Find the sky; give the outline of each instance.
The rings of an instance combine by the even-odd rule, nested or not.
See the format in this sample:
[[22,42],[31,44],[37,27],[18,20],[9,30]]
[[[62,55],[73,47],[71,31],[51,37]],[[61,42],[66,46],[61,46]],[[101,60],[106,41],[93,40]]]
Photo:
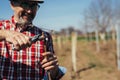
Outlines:
[[[77,29],[81,29],[83,27],[81,26],[82,16],[84,11],[90,4],[92,0],[43,0],[46,1],[42,4],[40,4],[40,9],[39,9],[35,18],[33,22],[36,25],[46,29],[59,31],[64,28],[68,28],[70,26],[74,26],[76,30]],[[3,0],[3,2],[0,2],[0,5],[3,7],[0,7],[0,18],[4,19],[8,19],[13,15],[13,11],[11,10],[10,5],[8,0]]]

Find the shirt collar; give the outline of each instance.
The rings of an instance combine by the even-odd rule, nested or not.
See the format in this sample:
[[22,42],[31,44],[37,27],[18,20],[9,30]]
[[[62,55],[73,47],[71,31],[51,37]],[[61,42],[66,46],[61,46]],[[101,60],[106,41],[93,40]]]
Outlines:
[[14,19],[14,16],[11,17],[11,22],[14,26],[12,27],[17,27],[15,26],[16,24],[16,23]]

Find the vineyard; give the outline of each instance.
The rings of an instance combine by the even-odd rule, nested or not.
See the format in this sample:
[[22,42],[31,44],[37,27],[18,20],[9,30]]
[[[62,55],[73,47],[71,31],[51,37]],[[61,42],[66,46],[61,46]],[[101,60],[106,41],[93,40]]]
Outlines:
[[119,70],[118,72],[117,62],[116,41],[114,40],[107,40],[105,44],[103,41],[98,42],[100,43],[100,52],[96,51],[96,43],[93,39],[93,41],[80,40],[77,40],[76,51],[76,66],[77,70],[78,71],[74,72],[72,64],[71,47],[71,40],[69,40],[61,42],[61,47],[58,47],[58,45],[57,41],[54,41],[54,45],[55,51],[58,57],[60,65],[61,65],[67,68],[67,72],[63,78],[60,80],[120,80],[119,74],[120,74]]

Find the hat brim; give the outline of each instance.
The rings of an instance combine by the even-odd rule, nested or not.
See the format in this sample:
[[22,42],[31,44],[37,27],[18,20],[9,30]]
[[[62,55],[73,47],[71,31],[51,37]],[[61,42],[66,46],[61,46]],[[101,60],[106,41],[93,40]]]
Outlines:
[[39,3],[44,3],[44,1],[36,1]]
[[[44,1],[40,0],[28,0],[31,1],[40,3],[44,3]],[[11,1],[16,1],[14,0],[8,0]]]
[[32,1],[40,3],[44,3],[44,1],[42,0],[29,0]]

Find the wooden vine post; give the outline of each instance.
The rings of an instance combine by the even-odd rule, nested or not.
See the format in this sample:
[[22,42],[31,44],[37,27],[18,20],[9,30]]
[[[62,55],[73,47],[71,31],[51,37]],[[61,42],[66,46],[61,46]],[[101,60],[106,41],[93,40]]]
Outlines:
[[117,38],[117,60],[118,70],[120,70],[120,24],[117,24],[116,28]]
[[72,34],[72,40],[71,38],[72,43],[71,47],[72,45],[72,65],[74,66],[72,66],[75,73],[77,71],[76,62],[76,49],[77,39],[77,35],[74,31]]

